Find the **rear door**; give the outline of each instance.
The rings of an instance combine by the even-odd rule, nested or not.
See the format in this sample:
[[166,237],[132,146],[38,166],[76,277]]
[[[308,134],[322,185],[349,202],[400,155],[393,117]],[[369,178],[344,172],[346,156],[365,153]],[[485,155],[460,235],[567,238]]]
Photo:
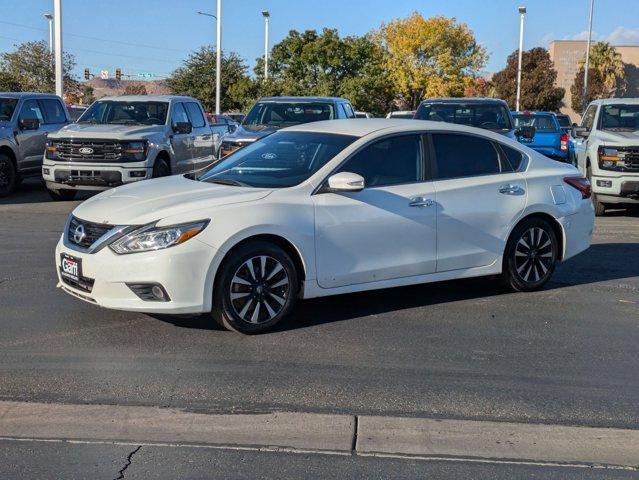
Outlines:
[[[182,133],[172,132],[171,137],[171,144],[173,149],[175,164],[172,168],[174,173],[182,173],[192,171],[193,169],[192,133]],[[171,108],[171,125],[184,122],[190,122],[185,106],[182,102],[174,102]]]
[[213,134],[209,125],[199,104],[193,101],[185,102],[186,110],[193,127],[191,138],[192,140],[193,164],[193,168],[200,168],[210,164],[213,160],[213,144],[214,142],[213,135],[219,136],[218,133]]
[[[432,172],[437,200],[437,272],[488,266],[498,260],[503,251],[507,235],[525,208],[527,196],[526,183],[522,175],[514,170],[503,150],[497,143],[478,135],[442,132],[431,134]],[[506,147],[519,156],[520,164],[523,158],[519,151]]]

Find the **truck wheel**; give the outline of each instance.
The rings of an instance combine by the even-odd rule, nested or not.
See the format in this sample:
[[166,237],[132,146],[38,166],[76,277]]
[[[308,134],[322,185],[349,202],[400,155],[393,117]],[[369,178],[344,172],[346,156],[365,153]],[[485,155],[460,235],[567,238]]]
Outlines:
[[77,191],[69,189],[63,189],[55,190],[47,189],[50,196],[53,200],[58,201],[68,201],[72,200],[76,197]]
[[159,157],[155,162],[152,173],[152,178],[156,178],[168,176],[170,175],[170,170],[169,166],[165,160]]
[[11,159],[6,154],[0,154],[0,197],[5,197],[12,193],[18,182],[17,172]]
[[[593,191],[592,196],[592,200],[595,212],[595,216],[604,216],[606,209],[606,205],[597,199],[597,196]],[[592,175],[591,168],[589,165],[587,168],[587,177],[592,186]]]

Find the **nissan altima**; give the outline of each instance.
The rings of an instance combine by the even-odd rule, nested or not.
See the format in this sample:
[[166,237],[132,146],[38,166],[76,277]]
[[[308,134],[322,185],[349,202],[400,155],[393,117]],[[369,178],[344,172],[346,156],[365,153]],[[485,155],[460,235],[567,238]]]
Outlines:
[[210,312],[215,320],[228,329],[246,333],[264,332],[291,314],[298,299],[478,276],[499,277],[508,288],[524,292],[541,288],[552,275],[555,265],[590,247],[594,219],[590,183],[571,165],[555,162],[514,141],[489,131],[439,122],[387,119],[371,119],[316,122],[283,129],[235,152],[213,166],[198,173],[138,182],[103,192],[79,205],[69,217],[54,254],[61,289],[77,298],[107,308],[141,312],[175,314]]

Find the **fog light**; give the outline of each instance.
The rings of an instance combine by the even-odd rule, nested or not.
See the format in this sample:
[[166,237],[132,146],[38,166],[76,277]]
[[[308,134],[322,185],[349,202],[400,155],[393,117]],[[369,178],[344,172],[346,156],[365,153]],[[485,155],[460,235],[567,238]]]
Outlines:
[[141,299],[145,301],[153,301],[166,302],[171,301],[165,289],[159,284],[155,283],[137,284],[133,284],[127,283],[127,286]]
[[163,290],[160,286],[156,285],[154,285],[151,290],[152,294],[157,298],[161,300],[163,300],[165,296],[165,294]]
[[50,170],[47,168],[43,168],[43,173],[44,175],[48,175],[50,174]]
[[130,175],[131,178],[142,178],[146,176],[146,171],[144,170],[140,170],[142,171],[131,171],[129,175]]
[[612,186],[612,181],[610,180],[597,180],[596,183],[597,186],[607,188],[611,188]]

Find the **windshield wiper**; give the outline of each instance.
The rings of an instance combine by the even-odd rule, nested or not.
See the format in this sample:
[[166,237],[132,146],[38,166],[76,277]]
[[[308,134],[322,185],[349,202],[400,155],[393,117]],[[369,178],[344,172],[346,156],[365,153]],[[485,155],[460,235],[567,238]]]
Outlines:
[[204,181],[207,181],[205,182],[234,186],[240,186],[244,187],[248,186],[248,185],[242,182],[236,180],[223,178],[211,178]]

